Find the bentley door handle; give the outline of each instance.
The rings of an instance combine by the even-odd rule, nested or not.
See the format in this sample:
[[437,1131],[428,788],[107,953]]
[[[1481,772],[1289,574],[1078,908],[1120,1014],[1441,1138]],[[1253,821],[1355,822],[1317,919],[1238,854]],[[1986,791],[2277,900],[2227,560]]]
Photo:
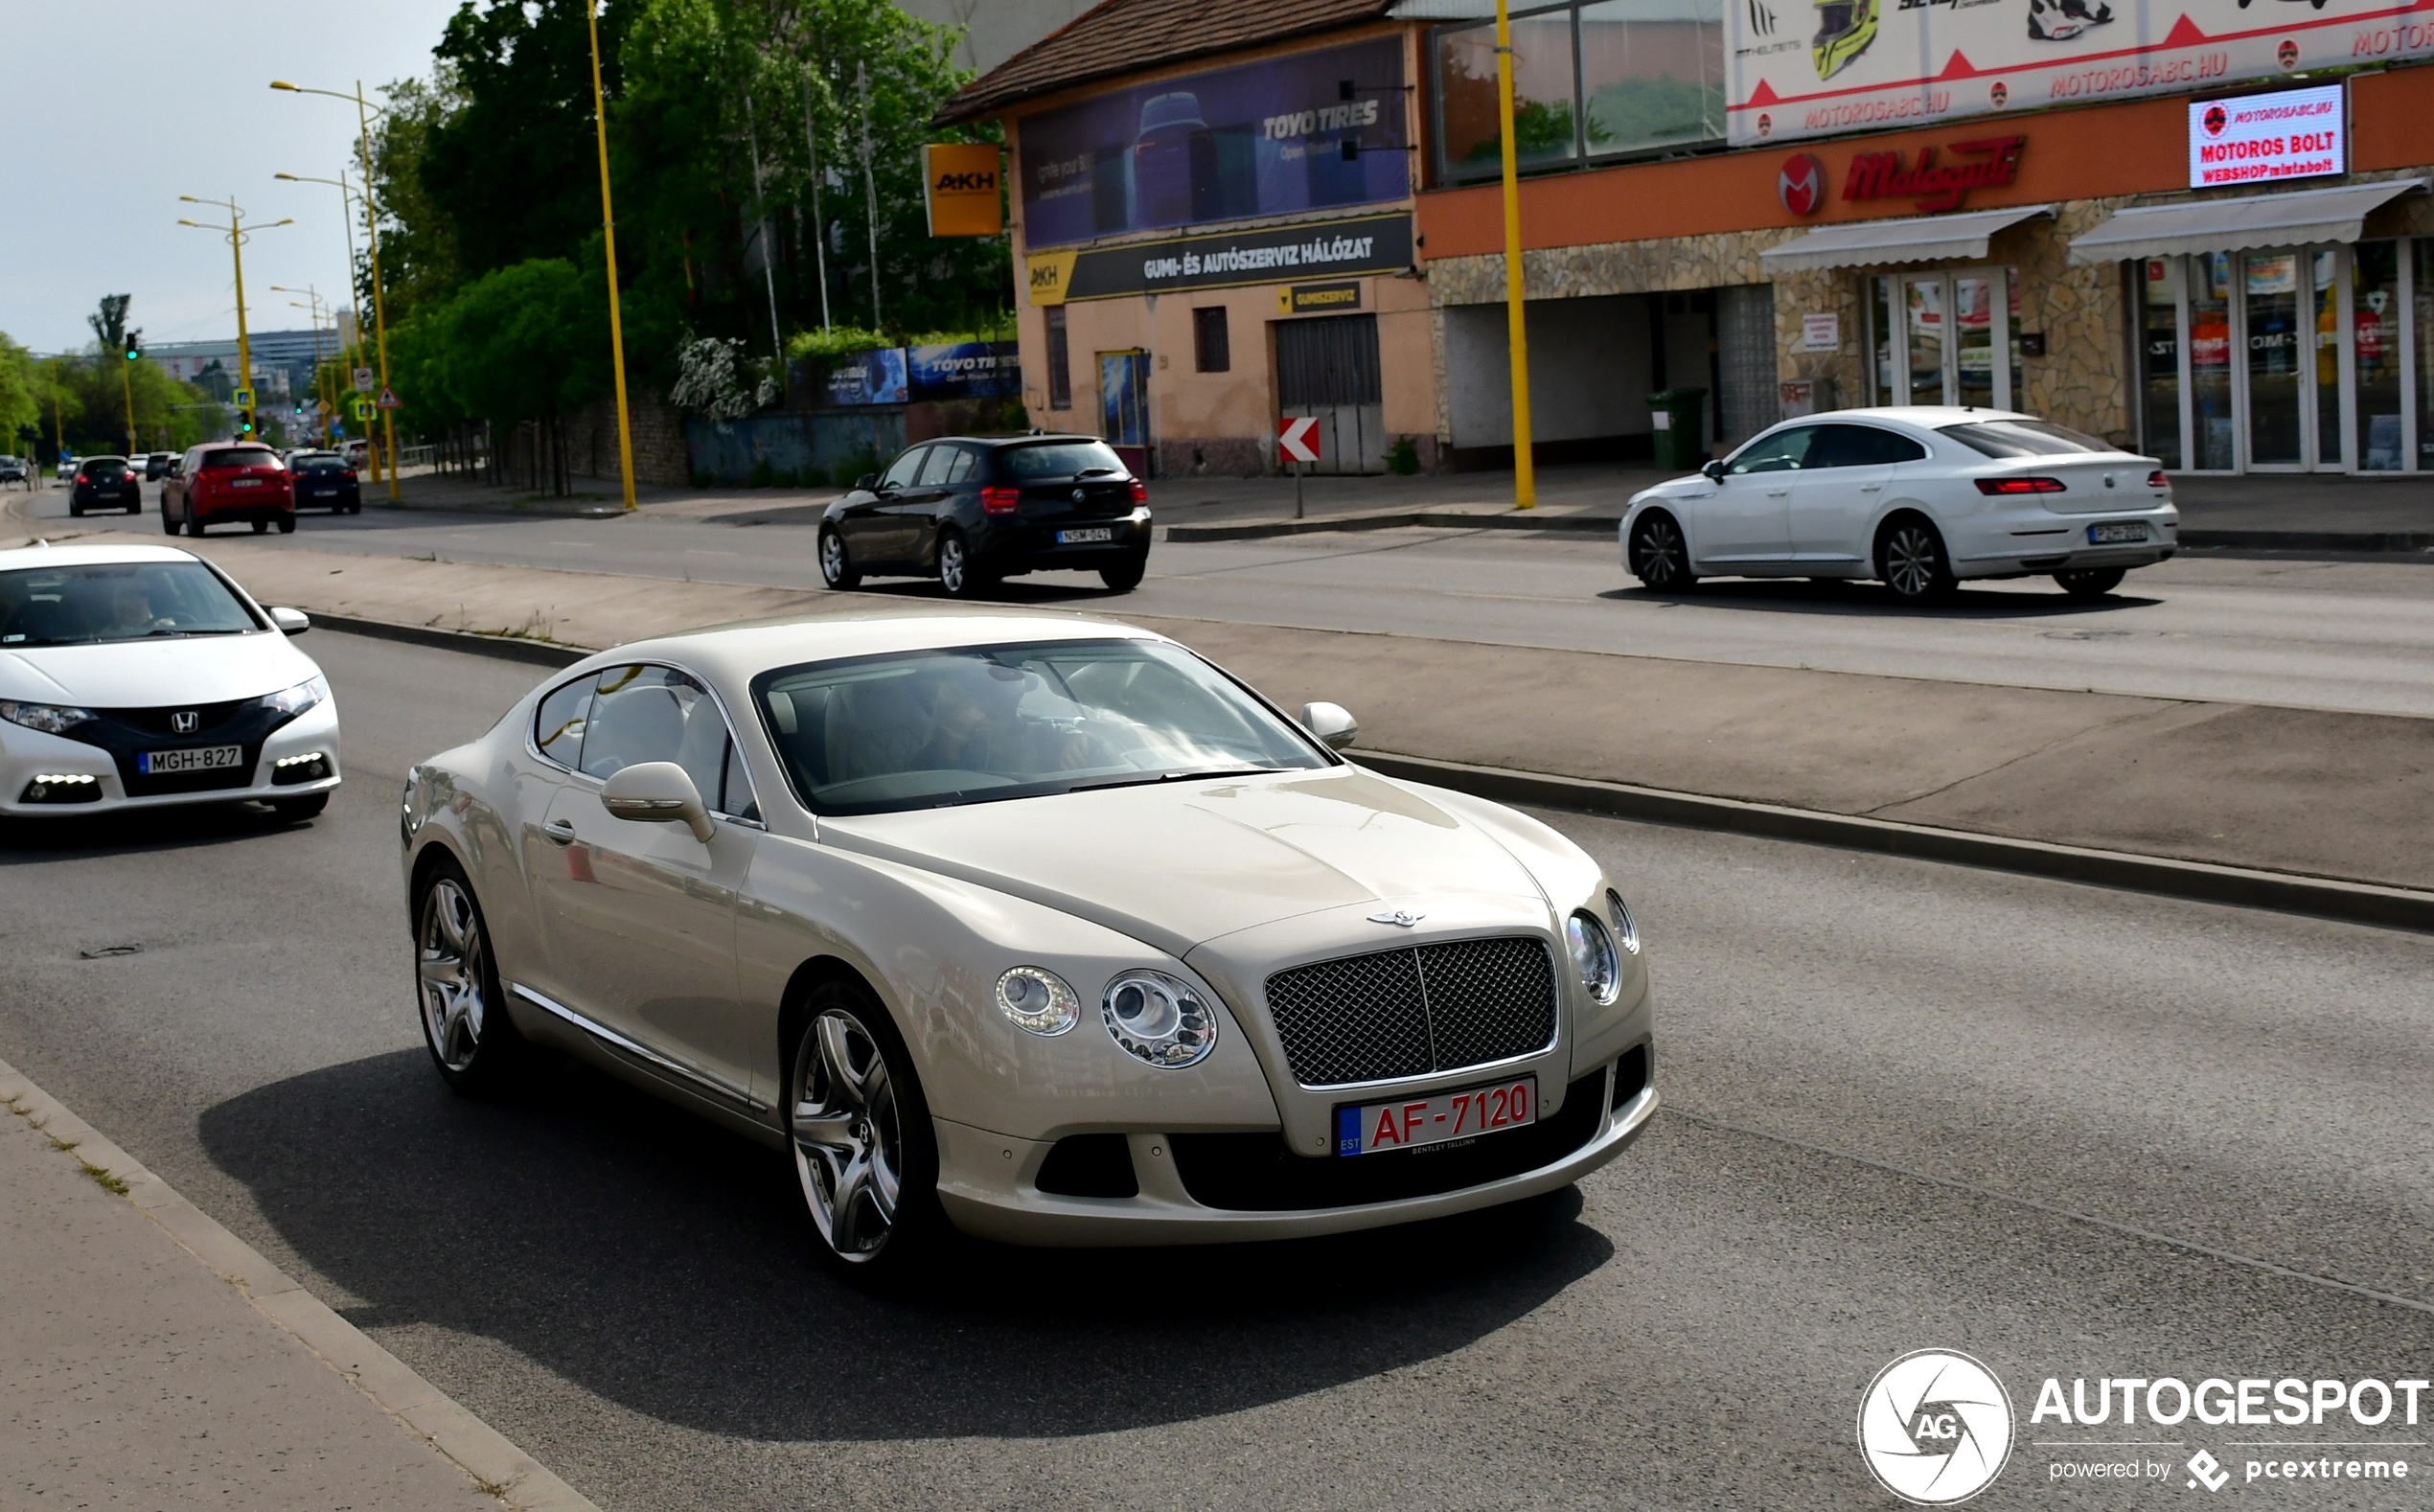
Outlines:
[[577,837],[576,829],[570,820],[562,818],[548,821],[543,827],[543,834],[555,844],[565,845],[573,843]]

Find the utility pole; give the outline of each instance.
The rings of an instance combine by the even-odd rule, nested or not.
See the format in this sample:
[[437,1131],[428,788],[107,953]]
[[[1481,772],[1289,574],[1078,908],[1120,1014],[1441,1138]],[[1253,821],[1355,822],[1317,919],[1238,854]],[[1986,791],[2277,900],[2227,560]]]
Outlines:
[[[239,350],[236,384],[238,391],[250,394],[253,382],[242,278],[241,246],[248,234],[242,224],[242,210],[231,197],[229,201],[210,201],[192,196],[180,196],[183,202],[213,205],[226,209],[231,218],[226,227],[211,226],[181,219],[180,224],[204,229],[221,230],[230,243],[233,255]],[[258,411],[258,405],[239,405],[240,412],[249,417]],[[292,217],[269,223],[267,229],[292,224]]]
[[1516,509],[1529,510],[1535,507],[1533,443],[1529,403],[1522,241],[1518,196],[1514,68],[1507,0],[1496,0],[1496,20],[1504,230],[1511,400],[1516,475],[1515,488]]
[[803,81],[804,122],[810,175],[816,273],[818,279],[822,327],[824,334],[832,329],[825,262],[827,232],[820,206],[820,173],[815,124],[815,110],[811,77],[807,71]]
[[[358,79],[355,97],[358,109],[359,144],[365,179],[363,195],[371,252],[379,375],[382,397],[389,392],[383,296],[376,213],[372,188],[374,174],[369,143],[368,109]],[[379,412],[389,496],[393,503],[400,498],[394,428],[394,410],[382,408]]]
[[873,301],[874,330],[884,329],[881,308],[877,233],[878,210],[873,171],[869,123],[870,101],[865,65],[857,60],[857,85],[861,109],[861,141],[863,175],[865,182],[871,293]]
[[747,89],[742,94],[746,112],[747,145],[753,173],[757,231],[763,262],[772,335],[773,357],[780,382],[784,380],[785,355],[774,287],[774,250],[771,225],[767,213],[764,195],[762,167],[757,149],[757,134],[752,99]]
[[623,506],[630,513],[637,507],[626,374],[623,359],[621,318],[608,154],[606,137],[605,103],[598,35],[596,0],[586,0],[595,109],[596,138],[600,171],[607,276],[620,455]]

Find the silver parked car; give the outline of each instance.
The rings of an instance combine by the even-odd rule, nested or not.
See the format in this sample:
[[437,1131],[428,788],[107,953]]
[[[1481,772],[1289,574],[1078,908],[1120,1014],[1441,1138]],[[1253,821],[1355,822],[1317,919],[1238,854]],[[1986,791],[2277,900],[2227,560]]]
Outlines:
[[1649,988],[1631,914],[1594,859],[1547,826],[1490,802],[1378,775],[1340,757],[1355,727],[1341,707],[1312,703],[1297,722],[1177,643],[1129,627],[1065,617],[904,609],[677,634],[601,653],[543,681],[481,740],[416,765],[403,793],[402,836],[423,1027],[440,1075],[464,1089],[502,1081],[543,1041],[792,1155],[825,1252],[866,1275],[910,1264],[950,1226],[1016,1244],[1136,1245],[1280,1238],[1402,1223],[1553,1191],[1614,1158],[1654,1113]]

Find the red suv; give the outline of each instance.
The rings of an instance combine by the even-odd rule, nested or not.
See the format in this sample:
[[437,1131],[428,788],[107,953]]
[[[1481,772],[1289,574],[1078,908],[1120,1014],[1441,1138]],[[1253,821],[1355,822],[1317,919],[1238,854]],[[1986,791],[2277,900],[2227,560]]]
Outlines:
[[182,526],[187,535],[200,537],[209,524],[248,521],[256,534],[265,533],[274,523],[282,534],[295,530],[293,479],[279,454],[267,446],[248,443],[217,443],[192,447],[172,468],[162,484],[161,513],[164,531],[174,536]]

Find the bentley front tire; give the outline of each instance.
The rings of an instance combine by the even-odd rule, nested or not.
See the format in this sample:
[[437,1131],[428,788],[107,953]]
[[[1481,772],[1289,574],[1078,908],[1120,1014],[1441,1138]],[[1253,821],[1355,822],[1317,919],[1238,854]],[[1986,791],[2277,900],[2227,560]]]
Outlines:
[[944,1244],[949,1228],[936,1197],[938,1155],[929,1109],[903,1043],[883,1006],[858,986],[833,981],[814,990],[807,1003],[808,1022],[792,1053],[787,1108],[792,1149],[804,1199],[826,1259],[856,1280],[883,1283],[917,1271]]
[[482,913],[470,882],[452,862],[442,862],[424,879],[415,907],[416,987],[425,1044],[443,1079],[459,1091],[477,1093],[496,1090],[512,1079],[528,1048],[506,1011]]

